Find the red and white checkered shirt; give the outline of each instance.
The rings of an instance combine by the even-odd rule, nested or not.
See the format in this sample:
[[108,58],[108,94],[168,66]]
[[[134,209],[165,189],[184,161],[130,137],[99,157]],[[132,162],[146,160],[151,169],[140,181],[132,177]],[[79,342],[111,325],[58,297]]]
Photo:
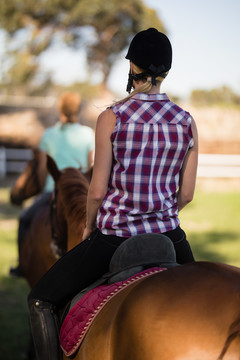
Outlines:
[[113,165],[107,194],[98,212],[97,219],[97,226],[103,234],[111,234],[122,237],[128,237],[143,233],[161,233],[175,229],[179,224],[177,200],[176,195],[179,185],[179,174],[186,154],[189,148],[193,146],[193,138],[191,128],[191,115],[169,100],[167,94],[148,94],[140,93],[123,103],[117,105],[112,108],[116,116],[116,125],[111,137],[113,152]]

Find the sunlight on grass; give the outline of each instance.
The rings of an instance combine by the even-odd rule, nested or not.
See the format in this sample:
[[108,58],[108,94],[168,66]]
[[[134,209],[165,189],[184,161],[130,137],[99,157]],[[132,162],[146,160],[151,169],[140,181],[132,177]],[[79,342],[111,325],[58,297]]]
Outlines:
[[188,239],[194,252],[196,260],[207,260],[223,262],[240,267],[240,192],[224,192],[220,193],[210,192],[204,192],[197,190],[195,196],[194,201],[180,213],[181,225],[187,234]]
[[7,275],[9,271],[10,266],[15,266],[17,261],[16,232],[16,228],[12,228],[14,229],[6,231],[0,230],[1,257],[0,266],[0,277],[3,273],[3,275]]

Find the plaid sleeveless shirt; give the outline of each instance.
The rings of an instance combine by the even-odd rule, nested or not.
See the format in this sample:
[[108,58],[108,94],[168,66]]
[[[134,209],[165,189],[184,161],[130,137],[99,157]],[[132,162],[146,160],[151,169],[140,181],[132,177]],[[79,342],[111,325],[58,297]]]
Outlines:
[[116,116],[116,124],[111,137],[113,153],[113,164],[107,193],[97,215],[97,225],[100,231],[104,234],[128,237],[143,233],[161,233],[175,229],[179,224],[177,201],[176,195],[179,185],[179,174],[186,154],[189,148],[193,146],[193,138],[191,128],[191,115],[169,100],[167,94],[146,94],[140,93],[123,103],[118,104],[112,108]]

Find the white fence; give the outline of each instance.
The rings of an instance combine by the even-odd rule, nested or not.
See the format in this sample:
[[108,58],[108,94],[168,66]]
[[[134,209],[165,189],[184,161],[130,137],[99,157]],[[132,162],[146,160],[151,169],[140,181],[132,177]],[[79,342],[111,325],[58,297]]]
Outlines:
[[21,173],[24,169],[26,165],[26,164],[33,156],[33,154],[31,149],[22,149],[10,148],[0,147],[0,177],[3,177],[7,175],[5,174],[16,173]]
[[206,154],[199,154],[199,163],[197,176],[205,178],[240,178],[240,155]]
[[[207,154],[199,154],[199,163],[197,176],[201,178],[240,178],[240,155],[229,155]],[[21,173],[23,170],[27,162],[32,158],[33,154],[31,149],[15,149],[0,147],[0,176],[4,177],[7,173]]]

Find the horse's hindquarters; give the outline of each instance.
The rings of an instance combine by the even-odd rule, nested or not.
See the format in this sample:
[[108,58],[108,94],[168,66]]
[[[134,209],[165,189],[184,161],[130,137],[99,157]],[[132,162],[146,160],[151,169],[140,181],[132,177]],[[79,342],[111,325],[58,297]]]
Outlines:
[[[89,331],[76,357],[77,360],[150,360],[191,360],[240,359],[239,336],[239,283],[240,273],[236,274],[230,270],[225,270],[215,265],[211,266],[195,263],[175,268],[150,277],[124,290],[108,303],[96,319]],[[225,353],[225,357],[218,357]],[[231,331],[237,335],[232,336]]]

